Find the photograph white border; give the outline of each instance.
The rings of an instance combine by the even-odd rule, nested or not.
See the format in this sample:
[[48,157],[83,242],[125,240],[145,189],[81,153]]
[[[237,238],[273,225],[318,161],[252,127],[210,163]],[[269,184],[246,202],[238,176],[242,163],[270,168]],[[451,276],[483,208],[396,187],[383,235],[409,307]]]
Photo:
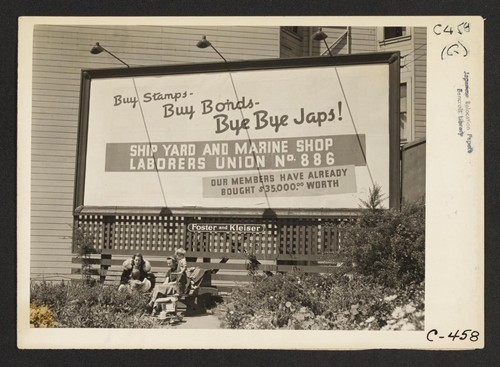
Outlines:
[[[483,19],[478,16],[399,17],[174,17],[23,17],[19,19],[18,145],[18,257],[17,261],[18,283],[17,315],[18,347],[22,349],[110,349],[271,349],[340,350],[390,348],[399,349],[474,349],[484,348],[484,201],[483,82],[484,68]],[[29,327],[30,245],[30,191],[31,101],[33,30],[36,24],[84,25],[93,24],[139,25],[145,23],[152,25],[254,25],[270,26],[334,24],[340,26],[397,26],[401,25],[427,27],[427,76],[426,247],[425,331],[268,331],[147,329],[38,329]],[[457,135],[456,89],[463,85],[463,72],[468,71],[471,94],[471,128],[474,150],[469,154],[461,136]],[[470,23],[470,33],[445,37],[433,34],[433,27],[437,24],[459,25],[462,21]],[[470,47],[467,57],[450,57],[442,60],[442,50],[458,40]],[[465,329],[477,330],[480,334],[478,342],[451,340],[447,335]],[[428,341],[427,334],[434,329],[445,338]]]

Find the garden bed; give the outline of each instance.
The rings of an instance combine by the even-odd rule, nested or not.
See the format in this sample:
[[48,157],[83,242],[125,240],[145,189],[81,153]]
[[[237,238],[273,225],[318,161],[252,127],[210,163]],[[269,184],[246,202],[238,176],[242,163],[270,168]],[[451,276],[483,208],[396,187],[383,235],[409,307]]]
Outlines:
[[215,312],[222,321],[222,327],[233,329],[284,329],[329,330],[424,330],[424,283],[414,284],[405,288],[391,288],[380,285],[370,277],[354,274],[334,274],[314,275],[287,273],[270,276],[257,276],[253,283],[233,290],[231,296],[218,306]]
[[82,282],[64,282],[58,283],[39,282],[31,284],[30,307],[30,324],[34,327],[101,328],[148,328],[167,327],[144,311],[150,295],[136,292],[131,293],[118,291],[117,287],[101,285],[102,284],[89,285]]

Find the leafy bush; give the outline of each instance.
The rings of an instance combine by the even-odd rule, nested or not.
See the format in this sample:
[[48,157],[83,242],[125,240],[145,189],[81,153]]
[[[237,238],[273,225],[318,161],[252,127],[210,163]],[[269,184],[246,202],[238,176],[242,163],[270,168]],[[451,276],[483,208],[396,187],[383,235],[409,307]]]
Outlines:
[[247,270],[249,275],[252,276],[256,275],[259,267],[259,262],[257,259],[256,255],[255,250],[250,251],[244,250],[246,261],[245,260]]
[[30,326],[33,327],[42,327],[42,328],[54,326],[54,319],[51,312],[48,307],[44,306],[40,306],[32,304],[30,304]]
[[424,281],[425,271],[425,207],[423,202],[411,203],[404,203],[401,210],[389,209],[379,209],[380,201],[376,198],[382,194],[374,189],[371,193],[369,201],[365,203],[366,209],[356,223],[343,226],[340,248],[340,255],[348,263],[357,265],[355,270],[363,274],[373,276],[379,282],[387,286],[404,286],[414,283],[418,283]]
[[77,283],[55,283],[42,282],[31,284],[31,303],[37,306],[45,306],[52,311],[55,322],[53,326],[80,328],[84,327],[99,328],[147,328],[158,327],[158,322],[144,313],[145,307],[149,299],[149,295],[136,292],[121,292],[113,287],[98,285],[93,286]]
[[94,270],[92,264],[91,254],[95,254],[100,252],[95,248],[95,240],[94,235],[83,229],[83,228],[77,227],[73,229],[73,238],[72,236],[73,245],[76,251],[77,257],[80,259],[82,279],[89,285],[94,285],[97,281],[92,277]]
[[371,277],[355,274],[349,277],[341,274],[326,274],[320,275],[287,273],[270,276],[259,276],[249,285],[233,290],[230,301],[218,309],[224,327],[235,329],[274,329],[278,328],[301,329],[375,330],[384,328],[392,330],[406,329],[411,330],[422,330],[424,317],[424,283],[412,285],[406,289],[394,289],[381,286]]

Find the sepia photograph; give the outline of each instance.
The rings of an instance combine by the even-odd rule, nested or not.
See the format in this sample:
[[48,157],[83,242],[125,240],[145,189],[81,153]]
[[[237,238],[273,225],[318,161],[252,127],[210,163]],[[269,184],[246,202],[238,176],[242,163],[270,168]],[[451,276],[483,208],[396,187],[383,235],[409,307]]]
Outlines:
[[[63,339],[76,330],[89,329],[90,344],[72,340],[70,347],[105,347],[90,336],[101,329],[109,335],[139,331],[147,335],[179,335],[176,346],[128,341],[123,348],[190,348],[182,342],[191,335],[217,335],[220,347],[234,348],[239,340],[250,340],[261,331],[295,339],[280,348],[312,349],[307,335],[325,335],[319,349],[376,347],[378,343],[357,344],[375,330],[390,347],[417,346],[434,349],[453,330],[457,348],[474,348],[482,344],[482,324],[438,328],[435,297],[445,287],[436,274],[436,263],[450,248],[440,242],[436,218],[447,215],[446,227],[462,223],[462,203],[454,193],[467,191],[466,205],[479,205],[468,185],[441,196],[439,183],[453,180],[453,173],[440,180],[444,149],[473,160],[471,169],[480,169],[482,125],[479,96],[481,60],[470,44],[471,33],[481,30],[469,21],[414,21],[410,18],[370,19],[296,17],[279,21],[168,19],[30,18],[20,19],[20,41],[32,53],[19,68],[26,68],[18,93],[27,109],[20,117],[20,158],[29,169],[24,175],[23,216],[29,230],[17,250],[26,252],[17,302],[22,345],[44,348],[31,338],[41,332],[60,332]],[[429,82],[429,69],[435,64],[455,72],[446,86]],[[470,307],[481,321],[482,279],[479,272],[469,278],[478,293]],[[457,39],[438,47],[429,62],[429,38],[443,40],[450,28]],[[435,92],[446,90],[445,114],[436,111]],[[472,265],[481,260],[482,243],[474,243]],[[452,64],[474,56],[479,68]],[[336,332],[349,334],[342,344],[330,344]],[[479,217],[468,236],[481,236],[481,221]],[[440,149],[429,150],[427,142],[440,137]],[[456,223],[446,213],[458,211]]]

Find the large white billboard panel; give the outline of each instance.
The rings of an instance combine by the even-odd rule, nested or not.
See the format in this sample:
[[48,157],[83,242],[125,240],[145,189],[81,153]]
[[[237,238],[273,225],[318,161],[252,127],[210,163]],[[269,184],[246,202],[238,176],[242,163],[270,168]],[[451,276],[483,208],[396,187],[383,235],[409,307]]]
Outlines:
[[223,208],[357,208],[374,183],[380,184],[384,193],[389,194],[389,66],[385,64],[309,67],[151,76],[96,78],[91,81],[89,103],[87,148],[84,191],[84,206],[196,207]]

